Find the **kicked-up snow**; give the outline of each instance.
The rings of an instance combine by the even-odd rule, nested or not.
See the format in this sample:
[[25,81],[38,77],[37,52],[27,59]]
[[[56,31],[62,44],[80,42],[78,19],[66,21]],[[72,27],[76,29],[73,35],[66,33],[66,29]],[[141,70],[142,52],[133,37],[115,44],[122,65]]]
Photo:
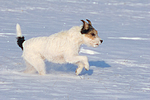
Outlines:
[[[0,0],[0,15],[0,100],[149,100],[150,96],[150,9],[150,1],[148,0],[74,0],[4,0]],[[26,74],[21,72],[26,68],[24,62],[21,56],[23,51],[16,45],[16,31],[15,27],[18,22],[21,26],[23,35],[25,36],[26,40],[34,37],[43,36],[47,36],[61,31],[70,29],[73,26],[77,26],[82,25],[81,19],[85,20],[86,18],[91,20],[95,29],[99,32],[99,36],[105,41],[97,48],[94,48],[83,45],[81,48],[80,55],[86,55],[89,59],[90,69],[89,71],[83,70],[79,76],[75,75],[76,66],[71,64],[57,64],[46,62],[46,69],[47,73],[44,77],[37,74]]]

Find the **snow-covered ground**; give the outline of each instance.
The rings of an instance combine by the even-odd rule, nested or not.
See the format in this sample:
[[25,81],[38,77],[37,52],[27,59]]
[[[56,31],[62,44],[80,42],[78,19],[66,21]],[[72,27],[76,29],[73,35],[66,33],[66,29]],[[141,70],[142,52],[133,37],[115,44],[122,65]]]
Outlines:
[[[0,100],[149,100],[150,98],[150,0],[1,0],[0,3]],[[23,59],[21,58],[22,52],[20,48],[16,44],[16,33],[15,26],[18,22],[21,26],[23,35],[28,39],[39,36],[48,36],[52,34],[63,30],[67,30],[73,26],[81,25],[83,23],[79,20],[87,18],[91,20],[95,29],[97,29],[100,37],[104,40],[104,43],[97,48],[87,47],[83,45],[80,52],[80,55],[86,55],[89,59],[90,67],[90,71],[83,71],[80,76],[76,76],[75,73],[76,66],[69,64],[63,64],[63,65],[46,62],[47,72],[47,76],[41,76],[37,74],[26,74],[19,72],[26,68]]]

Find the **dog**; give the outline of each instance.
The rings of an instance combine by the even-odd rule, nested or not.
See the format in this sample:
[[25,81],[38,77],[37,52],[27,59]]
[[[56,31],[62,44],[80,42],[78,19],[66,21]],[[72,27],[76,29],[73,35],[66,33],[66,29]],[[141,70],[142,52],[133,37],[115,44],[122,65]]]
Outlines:
[[17,42],[18,46],[23,50],[22,58],[23,57],[26,63],[27,68],[26,69],[24,72],[26,73],[30,73],[37,72],[41,75],[45,75],[46,73],[44,60],[47,60],[54,63],[58,63],[60,64],[67,63],[76,64],[78,67],[75,72],[78,76],[81,72],[84,67],[87,70],[89,70],[89,66],[88,59],[86,56],[81,56],[78,54],[80,49],[80,46],[83,44],[94,47],[94,48],[99,46],[103,41],[98,35],[98,33],[92,25],[91,21],[87,19],[86,20],[88,21],[80,20],[84,23],[83,24],[82,26],[75,26],[68,30],[53,34],[48,37],[40,37],[32,38],[26,41],[25,40],[24,36],[22,36],[21,29],[19,24],[16,25],[17,37]]

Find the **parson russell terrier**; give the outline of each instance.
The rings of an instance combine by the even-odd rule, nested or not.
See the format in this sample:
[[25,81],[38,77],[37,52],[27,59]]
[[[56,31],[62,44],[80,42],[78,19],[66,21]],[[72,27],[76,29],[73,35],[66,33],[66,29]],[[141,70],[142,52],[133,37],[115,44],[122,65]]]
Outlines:
[[48,37],[39,37],[30,39],[26,41],[22,35],[20,25],[18,24],[16,25],[17,37],[17,43],[19,47],[23,50],[23,54],[22,56],[24,59],[26,63],[27,69],[23,72],[28,73],[32,73],[37,71],[40,75],[44,75],[46,74],[45,65],[44,61],[45,59],[51,62],[56,63],[62,64],[65,63],[69,63],[78,65],[78,67],[76,70],[76,75],[79,75],[84,67],[87,70],[89,70],[89,66],[88,59],[86,56],[80,56],[78,53],[81,45],[84,44],[88,46],[97,47],[104,41],[98,36],[98,33],[93,27],[90,20],[86,19],[88,22],[88,23],[83,20],[80,20],[84,23],[83,24],[82,26],[75,26],[70,29],[69,30],[60,32],[52,35]]

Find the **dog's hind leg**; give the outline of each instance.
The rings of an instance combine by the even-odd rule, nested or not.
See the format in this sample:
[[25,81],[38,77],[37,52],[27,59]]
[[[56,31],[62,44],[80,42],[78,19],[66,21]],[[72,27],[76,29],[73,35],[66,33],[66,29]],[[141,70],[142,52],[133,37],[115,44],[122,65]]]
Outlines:
[[36,70],[31,64],[26,61],[25,60],[26,65],[26,69],[25,69],[24,73],[35,73],[36,71]]
[[39,59],[41,58],[37,59],[36,60],[33,64],[33,67],[37,70],[40,75],[45,75],[46,71],[45,73],[45,64],[43,60],[44,59]]
[[45,75],[46,71],[45,70],[45,65],[44,60],[40,57],[42,56],[35,55],[37,56],[31,56],[33,57],[30,56],[25,59],[29,62],[27,63],[31,64],[34,68],[34,70],[35,68],[37,72],[41,75]]

